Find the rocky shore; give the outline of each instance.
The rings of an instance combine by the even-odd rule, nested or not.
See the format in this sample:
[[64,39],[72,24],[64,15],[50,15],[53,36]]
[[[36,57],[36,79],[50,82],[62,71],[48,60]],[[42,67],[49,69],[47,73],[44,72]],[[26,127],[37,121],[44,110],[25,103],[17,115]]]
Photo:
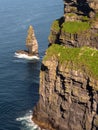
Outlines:
[[49,47],[46,52],[46,54],[43,60],[40,72],[40,86],[39,91],[40,97],[38,102],[34,109],[32,120],[36,123],[42,128],[49,130],[98,130],[98,24],[97,26],[98,20],[98,15],[97,17],[98,9],[98,4],[97,0],[82,0],[84,1],[78,0],[64,0],[64,16],[59,19],[54,21],[51,27],[51,30],[49,38]]

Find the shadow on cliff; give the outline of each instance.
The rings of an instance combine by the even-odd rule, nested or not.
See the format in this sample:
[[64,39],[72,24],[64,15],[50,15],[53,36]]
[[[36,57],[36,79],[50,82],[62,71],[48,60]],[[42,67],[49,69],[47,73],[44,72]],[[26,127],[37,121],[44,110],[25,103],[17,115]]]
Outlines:
[[[94,14],[94,9],[93,9],[90,7],[88,2],[86,1],[88,0],[76,0],[76,2],[75,2],[72,0],[63,0],[67,3],[69,3],[67,4],[73,6],[71,7],[76,7],[78,12],[80,11],[84,14],[81,14],[88,17],[90,17],[90,13],[93,12]],[[80,15],[79,13],[78,15]]]
[[82,0],[77,0],[77,10],[83,12],[84,15],[89,17],[91,12],[95,12],[94,11],[89,5],[87,1],[88,0],[84,0],[80,1]]

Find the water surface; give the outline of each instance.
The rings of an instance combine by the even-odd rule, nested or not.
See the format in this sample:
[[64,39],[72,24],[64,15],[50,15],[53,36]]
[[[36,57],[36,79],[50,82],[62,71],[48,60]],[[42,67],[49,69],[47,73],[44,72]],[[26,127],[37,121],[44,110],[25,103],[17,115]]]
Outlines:
[[[48,37],[50,30],[50,28],[52,21],[62,16],[63,14],[63,4],[62,0],[48,0],[50,1],[42,0],[16,0],[18,1],[12,0],[0,0],[0,130],[35,130],[34,125],[30,120],[31,118],[33,108],[36,104],[38,100],[39,96],[38,94],[39,84],[39,74],[41,63],[42,58],[46,49],[48,45]],[[18,59],[14,57],[14,52],[19,49],[26,49],[25,46],[25,42],[29,25],[33,25],[37,39],[39,44],[39,48],[40,60],[41,61],[33,63],[22,59]]]

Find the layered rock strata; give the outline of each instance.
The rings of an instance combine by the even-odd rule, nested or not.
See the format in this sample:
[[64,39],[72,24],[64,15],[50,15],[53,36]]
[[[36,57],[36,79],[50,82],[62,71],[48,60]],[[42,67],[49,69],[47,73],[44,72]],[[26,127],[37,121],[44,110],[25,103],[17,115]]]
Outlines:
[[[59,61],[61,60],[58,58],[62,58],[62,54],[61,56],[59,51],[57,55],[55,54],[51,55],[51,51],[47,53],[42,65],[40,75],[40,92],[39,90],[40,95],[40,99],[37,105],[34,109],[34,113],[33,118],[34,122],[36,123],[43,128],[47,130],[97,130],[98,128],[98,78],[92,77],[96,74],[92,75],[91,76],[88,72],[89,69],[87,67],[84,63],[80,65],[79,64],[78,58],[82,56],[85,52],[87,49],[82,53],[81,51],[78,53],[78,57],[76,56],[77,63],[72,60],[73,58],[69,61],[69,59],[67,58],[63,61]],[[92,56],[95,51],[90,53]],[[98,55],[98,51],[96,51],[97,56]],[[70,52],[68,52],[67,56],[68,57],[68,56]]]
[[[81,16],[84,16],[82,15],[87,16],[91,18],[94,17],[95,14],[98,10],[98,1],[96,0],[64,0],[64,14],[65,18],[68,18],[66,17],[69,13],[73,12],[72,13],[77,15],[78,16],[76,18],[78,17],[78,18],[78,21],[80,17],[81,20]],[[67,20],[69,19],[67,19],[65,19]],[[75,19],[76,21],[77,19]]]
[[64,16],[61,18],[54,21],[51,27],[51,33],[50,31],[49,41],[50,45],[54,43],[61,44],[65,46],[74,47],[89,46],[93,47],[98,48],[98,2],[97,0],[93,1],[88,0],[64,0]]

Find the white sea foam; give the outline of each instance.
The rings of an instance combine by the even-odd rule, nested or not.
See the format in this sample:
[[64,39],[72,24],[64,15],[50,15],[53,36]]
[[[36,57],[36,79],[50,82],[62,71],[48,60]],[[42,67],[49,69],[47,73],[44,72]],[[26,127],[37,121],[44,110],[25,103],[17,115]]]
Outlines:
[[[32,111],[27,112],[29,113],[25,113],[27,114],[21,117],[17,118],[16,117],[16,121],[22,122],[21,123],[21,130],[41,130],[41,128],[37,127],[39,126],[35,124],[32,120],[32,115],[33,115]],[[44,130],[44,129],[43,128],[43,130]]]
[[25,54],[20,54],[15,52],[15,56],[13,57],[21,58],[21,59],[34,60],[39,60],[39,57],[37,56],[29,56]]

